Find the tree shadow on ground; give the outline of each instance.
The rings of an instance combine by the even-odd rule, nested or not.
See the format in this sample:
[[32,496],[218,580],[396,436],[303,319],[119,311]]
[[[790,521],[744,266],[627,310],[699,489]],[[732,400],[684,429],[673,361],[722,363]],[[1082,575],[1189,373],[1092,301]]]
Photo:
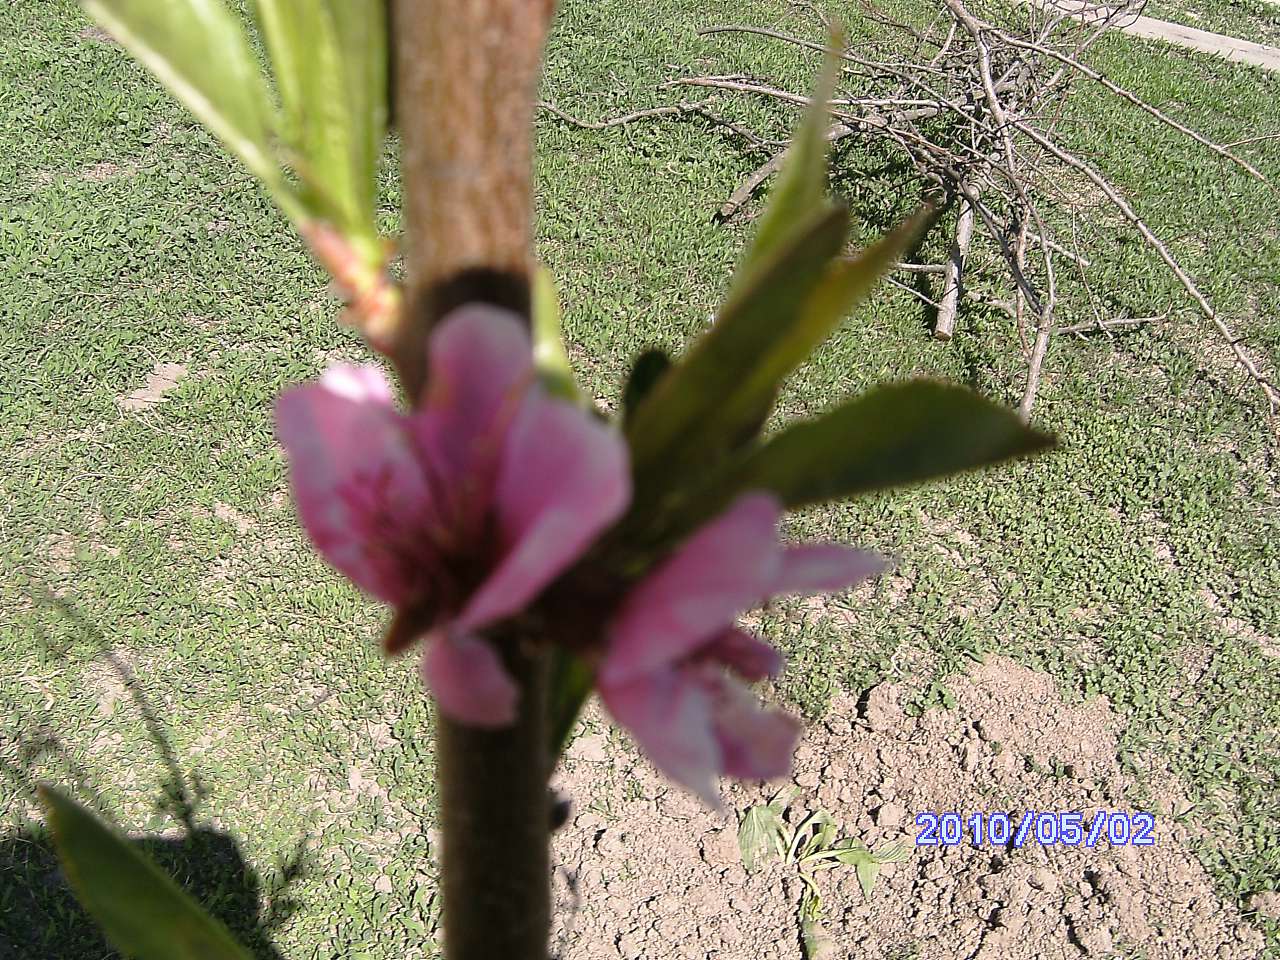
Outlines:
[[[128,665],[114,653],[101,631],[67,601],[50,593],[36,599],[69,620],[117,676],[137,710],[166,770],[156,805],[174,824],[161,833],[130,836],[138,848],[210,913],[223,922],[256,960],[281,960],[270,935],[296,910],[296,904],[288,896],[289,888],[306,873],[307,860],[303,841],[278,861],[266,880],[246,861],[235,838],[196,820],[205,793],[197,776],[185,774],[163,726]],[[115,960],[120,956],[109,945],[93,919],[83,910],[68,884],[47,829],[38,824],[0,838],[0,960]],[[15,761],[0,761],[0,774],[14,793],[34,803],[37,780],[48,780],[49,766],[62,770],[63,785],[105,819],[112,819],[88,775],[57,737],[45,731],[17,734]]]

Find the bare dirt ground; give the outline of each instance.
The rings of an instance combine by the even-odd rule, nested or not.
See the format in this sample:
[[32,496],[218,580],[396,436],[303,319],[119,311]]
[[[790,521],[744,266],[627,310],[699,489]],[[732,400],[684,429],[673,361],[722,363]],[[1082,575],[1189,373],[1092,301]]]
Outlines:
[[[1154,846],[1111,846],[1105,839],[1094,847],[914,846],[918,812],[983,812],[1062,811],[1131,811],[1135,785],[1117,760],[1118,721],[1104,698],[1079,705],[1063,701],[1050,678],[995,656],[949,684],[956,707],[908,717],[900,689],[889,684],[835,704],[822,724],[811,728],[798,753],[794,781],[801,789],[790,816],[824,806],[848,835],[877,848],[899,838],[913,846],[907,863],[885,865],[871,898],[865,898],[850,867],[817,873],[829,942],[824,958],[1027,960],[1034,958],[1255,958],[1262,952],[1263,937],[1233,903],[1220,900],[1192,851],[1189,830],[1168,815],[1185,808],[1169,783],[1161,785]],[[569,754],[558,784],[575,798],[574,816],[558,836],[558,956],[568,960],[690,958],[789,960],[803,957],[797,907],[803,889],[794,867],[775,862],[750,875],[741,864],[735,815],[712,812],[665,783],[632,749],[619,749],[605,720],[594,714]],[[738,813],[773,796],[778,785],[738,785],[726,790],[726,804]]]

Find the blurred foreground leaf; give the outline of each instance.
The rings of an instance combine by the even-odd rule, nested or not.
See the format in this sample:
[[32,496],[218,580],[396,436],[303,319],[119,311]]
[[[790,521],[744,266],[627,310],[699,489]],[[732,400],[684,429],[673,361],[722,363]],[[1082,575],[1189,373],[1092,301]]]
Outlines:
[[134,960],[251,960],[250,954],[234,940],[224,925],[213,918],[129,842],[80,805],[53,788],[38,788],[60,859],[78,898],[116,948]]
[[293,155],[289,160],[302,181],[302,198],[312,216],[338,226],[360,249],[364,260],[377,263],[381,255],[374,220],[377,168],[386,122],[386,35],[383,4],[351,0],[256,0],[255,9],[267,46],[285,117],[284,135]]
[[274,112],[263,77],[237,17],[219,0],[82,0],[85,11],[153,73],[156,77],[258,177],[291,217],[298,212],[297,202],[283,181],[271,145]]

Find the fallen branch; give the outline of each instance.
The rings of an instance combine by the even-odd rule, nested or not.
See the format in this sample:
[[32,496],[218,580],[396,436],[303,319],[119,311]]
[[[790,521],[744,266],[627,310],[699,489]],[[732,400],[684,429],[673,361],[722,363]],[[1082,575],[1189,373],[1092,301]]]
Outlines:
[[[972,13],[968,0],[943,0],[927,27],[898,21],[863,0],[864,16],[885,31],[885,40],[863,40],[841,52],[840,85],[827,105],[832,119],[826,138],[833,143],[854,135],[910,165],[925,191],[955,205],[957,213],[944,262],[897,264],[897,274],[943,274],[938,301],[892,277],[890,282],[937,309],[935,337],[952,338],[963,302],[983,302],[1010,314],[1028,367],[1020,409],[1027,416],[1036,398],[1053,336],[1137,327],[1145,318],[1105,319],[1095,286],[1105,264],[1089,245],[1097,234],[1077,230],[1081,212],[1105,205],[1135,229],[1144,245],[1166,266],[1265,395],[1272,411],[1280,410],[1280,394],[1168,246],[1097,166],[1062,146],[1057,132],[1067,119],[1068,97],[1076,81],[1088,81],[1275,191],[1266,174],[1230,149],[1274,134],[1224,145],[1114,82],[1080,58],[1113,27],[1140,8],[1141,2],[1111,8],[1098,3],[1089,24],[1081,28],[1068,12],[1041,5],[1028,7],[1026,19],[997,25]],[[753,75],[682,76],[662,83],[664,89],[695,87],[725,95],[761,97],[797,108],[808,107],[811,99]],[[720,222],[735,216],[782,165],[788,141],[765,137],[711,114],[713,119],[771,154],[744,179],[716,212]],[[1072,289],[1081,288],[1094,315],[1090,323],[1057,323],[1059,285],[1055,262],[1072,264]],[[637,112],[606,121],[582,122],[547,104],[545,108],[567,120],[592,129],[687,113],[709,113],[709,99]],[[723,23],[700,30],[700,35],[741,34],[760,36],[812,52],[825,50],[824,43],[767,27]],[[999,254],[994,270],[1010,291],[1008,298],[967,288],[968,274],[979,270],[984,285],[990,286],[992,260],[977,254],[989,245]],[[826,18],[813,3],[791,0],[791,6],[808,11],[823,25]],[[1070,237],[1054,234],[1069,220]],[[1081,191],[1076,173],[1089,184]]]
[[940,302],[934,330],[935,339],[950,340],[953,334],[963,275],[964,263],[972,239],[975,216],[973,207],[968,200],[961,200],[959,207],[954,237],[944,269],[943,292]]
[[763,148],[770,148],[786,145],[787,141],[768,140],[760,137],[748,129],[716,114],[708,109],[711,99],[697,102],[665,106],[638,111],[616,117],[598,121],[588,121],[569,114],[548,101],[538,101],[536,107],[574,126],[594,130],[601,130],[628,124],[641,120],[677,115],[699,115],[716,125],[724,127],[756,146]]
[[1225,340],[1240,364],[1266,396],[1272,413],[1280,412],[1280,393],[1243,349],[1242,340],[1223,319],[1178,261],[1117,189],[1090,165],[1071,154],[1028,126],[1020,125],[1021,132],[1064,163],[1086,176],[1111,202],[1133,226],[1171,271],[1194,301],[1204,316],[1214,325]]

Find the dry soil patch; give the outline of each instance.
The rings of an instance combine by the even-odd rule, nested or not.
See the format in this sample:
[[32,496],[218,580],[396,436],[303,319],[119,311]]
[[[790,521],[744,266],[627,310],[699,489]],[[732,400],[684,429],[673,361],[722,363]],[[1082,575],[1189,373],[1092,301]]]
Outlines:
[[[1219,900],[1181,825],[1158,815],[1154,847],[1111,847],[1105,840],[1093,848],[976,846],[914,847],[909,862],[885,867],[872,898],[864,898],[850,869],[817,874],[834,958],[887,958],[1009,960],[1133,956],[1238,960],[1259,956],[1263,937],[1233,903]],[[1132,783],[1115,756],[1120,723],[1104,698],[1081,704],[1065,701],[1050,678],[995,656],[949,684],[957,708],[908,717],[898,687],[880,686],[861,699],[838,701],[823,724],[812,728],[798,752],[795,780],[802,789],[795,811],[824,806],[850,835],[877,847],[901,838],[913,845],[919,812],[1070,811],[1131,811]],[[566,760],[560,783],[574,797],[576,814],[557,837],[559,955],[567,960],[706,957],[718,960],[800,960],[796,906],[802,889],[793,869],[776,864],[749,875],[740,862],[733,815],[713,813],[665,783],[634,751],[617,743],[594,714]],[[738,812],[771,796],[777,786],[728,787],[725,801]]]

